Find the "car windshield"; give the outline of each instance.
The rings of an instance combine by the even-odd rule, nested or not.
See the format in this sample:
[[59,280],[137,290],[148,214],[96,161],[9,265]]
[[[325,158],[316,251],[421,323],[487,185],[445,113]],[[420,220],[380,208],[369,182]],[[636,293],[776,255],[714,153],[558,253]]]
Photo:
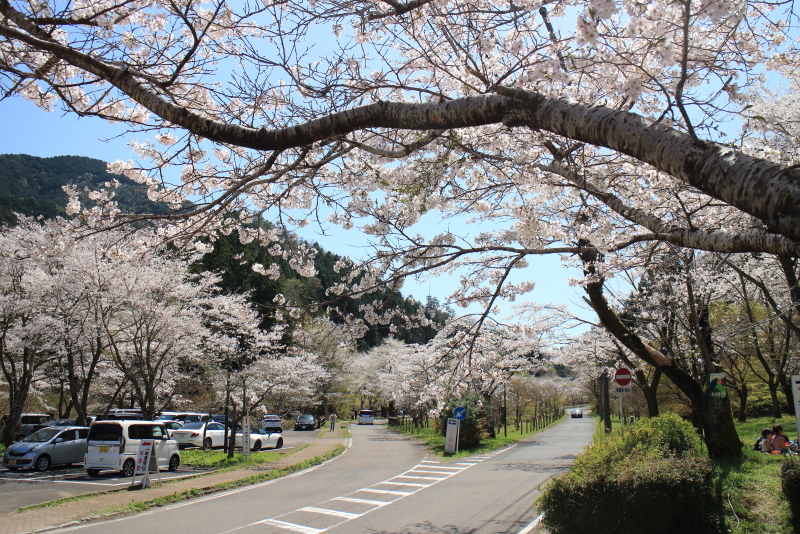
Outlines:
[[48,441],[61,432],[61,429],[57,429],[48,427],[39,430],[23,439],[22,441],[27,442],[39,442],[39,443]]
[[372,416],[373,414],[374,413],[370,410],[362,410],[360,413],[361,416]]
[[173,415],[160,415],[156,417],[155,420],[164,420],[164,421],[173,419]]
[[199,422],[191,422],[184,424],[182,428],[185,429],[202,429],[205,425],[205,423]]
[[305,422],[309,421],[313,421],[314,419],[313,415],[301,415],[298,417],[298,421]]

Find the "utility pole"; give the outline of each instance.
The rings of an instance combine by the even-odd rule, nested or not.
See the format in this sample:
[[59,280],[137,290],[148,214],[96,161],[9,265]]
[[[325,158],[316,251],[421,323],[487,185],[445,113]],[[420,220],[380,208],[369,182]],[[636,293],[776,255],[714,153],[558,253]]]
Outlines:
[[604,423],[604,426],[606,433],[610,432],[612,427],[611,423],[610,406],[609,383],[608,375],[607,371],[604,371],[601,377],[601,383],[603,403],[603,411],[602,415]]

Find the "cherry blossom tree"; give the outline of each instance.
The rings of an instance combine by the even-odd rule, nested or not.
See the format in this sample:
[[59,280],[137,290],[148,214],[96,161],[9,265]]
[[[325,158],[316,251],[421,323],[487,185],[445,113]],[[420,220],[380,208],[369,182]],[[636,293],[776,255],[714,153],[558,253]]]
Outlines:
[[[58,329],[58,324],[47,312],[52,281],[51,275],[69,242],[55,225],[41,226],[29,218],[20,218],[19,227],[0,233],[0,332],[0,368],[8,393],[9,421],[17,421],[36,382],[44,378],[42,371],[47,364],[54,361],[56,349],[49,333]],[[13,441],[14,424],[4,425],[2,440],[8,447]]]
[[[243,208],[277,212],[281,225],[304,225],[324,217],[323,225],[359,226],[371,236],[377,251],[347,291],[400,286],[402,278],[426,272],[462,276],[462,285],[451,297],[455,304],[484,306],[472,337],[500,299],[513,300],[532,289],[533,279],[517,278],[538,254],[564,254],[568,262],[592,264],[586,286],[596,310],[602,310],[599,281],[657,256],[664,244],[724,253],[762,252],[797,258],[800,248],[800,170],[751,151],[728,125],[745,113],[765,72],[780,72],[798,61],[790,31],[797,19],[790,5],[763,1],[575,0],[504,5],[482,1],[365,2],[357,0],[248,4],[237,12],[224,3],[78,2],[67,6],[0,0],[0,66],[3,96],[21,95],[48,109],[60,105],[69,112],[121,122],[149,137],[132,144],[139,162],[116,162],[109,167],[148,186],[151,199],[169,203],[176,211],[163,215],[162,239],[194,244],[196,236],[239,229],[242,238],[275,241],[279,235],[255,236]],[[412,226],[431,211],[457,217],[451,228],[423,239]],[[113,210],[83,214],[96,227],[124,225],[141,216],[121,216]],[[673,364],[668,356],[652,358],[642,345],[640,357],[664,371]],[[300,272],[310,272],[308,259],[280,246]],[[172,166],[180,168],[180,183],[165,184],[162,173]],[[474,233],[463,227],[468,213],[476,224]],[[731,452],[709,447],[712,454]]]

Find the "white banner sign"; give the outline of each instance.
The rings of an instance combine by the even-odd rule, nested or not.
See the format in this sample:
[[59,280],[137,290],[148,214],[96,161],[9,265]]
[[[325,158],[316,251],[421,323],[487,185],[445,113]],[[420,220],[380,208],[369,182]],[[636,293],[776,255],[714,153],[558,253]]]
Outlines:
[[447,425],[444,452],[447,453],[455,453],[457,449],[458,434],[459,428],[459,420],[454,418],[448,418]]

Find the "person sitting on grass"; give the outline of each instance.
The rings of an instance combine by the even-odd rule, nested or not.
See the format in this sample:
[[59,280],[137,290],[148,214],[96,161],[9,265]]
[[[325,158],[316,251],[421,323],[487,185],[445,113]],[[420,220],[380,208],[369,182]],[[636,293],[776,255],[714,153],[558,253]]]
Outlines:
[[783,427],[779,424],[775,424],[772,429],[773,430],[772,443],[773,453],[786,454],[789,450],[788,444],[788,440],[783,433]]
[[756,442],[755,450],[758,450],[762,452],[771,453],[773,449],[772,444],[773,431],[768,428],[764,428],[761,433],[761,437]]

